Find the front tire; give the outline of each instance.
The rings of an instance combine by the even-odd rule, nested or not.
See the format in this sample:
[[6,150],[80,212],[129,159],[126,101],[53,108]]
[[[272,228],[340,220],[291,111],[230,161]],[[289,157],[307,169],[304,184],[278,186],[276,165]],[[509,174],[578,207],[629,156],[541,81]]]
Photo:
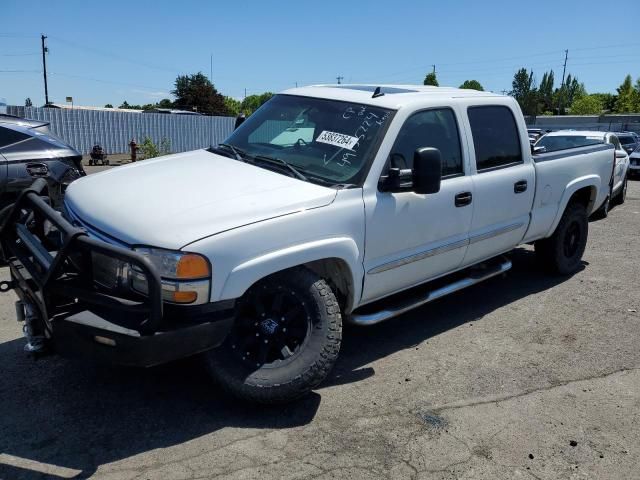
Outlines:
[[578,271],[586,246],[588,234],[588,220],[585,207],[577,203],[571,203],[567,207],[555,231],[551,237],[535,242],[535,251],[546,269],[556,274],[568,275]]
[[269,277],[250,288],[238,302],[235,322],[229,336],[221,346],[204,354],[211,376],[226,391],[239,398],[247,401],[268,404],[286,403],[305,395],[325,379],[337,359],[342,337],[342,320],[339,306],[334,293],[326,281],[306,268],[296,268]]

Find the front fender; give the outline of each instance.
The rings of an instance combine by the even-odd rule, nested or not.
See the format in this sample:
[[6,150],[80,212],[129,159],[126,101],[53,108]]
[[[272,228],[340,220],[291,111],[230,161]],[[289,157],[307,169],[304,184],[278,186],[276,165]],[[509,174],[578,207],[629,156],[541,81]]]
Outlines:
[[587,214],[590,215],[601,202],[599,202],[605,198],[600,198],[603,190],[601,176],[594,174],[581,177],[571,181],[566,187],[562,196],[556,216],[546,236],[552,235],[560,221],[571,198],[577,191],[583,188],[591,188],[591,195],[589,204],[587,208]]
[[362,260],[357,244],[351,237],[332,237],[294,245],[278,250],[265,253],[250,259],[236,266],[229,274],[222,289],[221,299],[240,298],[250,286],[269,275],[283,270],[310,262],[327,259],[339,259],[345,262],[349,268],[351,278],[349,283],[353,286],[353,298],[357,303],[361,294],[363,271]]

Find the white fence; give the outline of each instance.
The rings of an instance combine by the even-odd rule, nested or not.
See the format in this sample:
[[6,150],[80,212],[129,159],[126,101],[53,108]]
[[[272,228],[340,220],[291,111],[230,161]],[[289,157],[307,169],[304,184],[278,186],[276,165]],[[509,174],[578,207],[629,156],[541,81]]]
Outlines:
[[87,154],[97,142],[109,153],[125,153],[129,151],[129,142],[134,138],[139,145],[147,136],[157,144],[166,139],[170,142],[170,151],[180,152],[204,148],[223,142],[233,131],[235,121],[234,117],[202,116],[83,110],[67,110],[51,108],[8,106],[7,113],[23,117],[50,122],[51,131],[83,154]]

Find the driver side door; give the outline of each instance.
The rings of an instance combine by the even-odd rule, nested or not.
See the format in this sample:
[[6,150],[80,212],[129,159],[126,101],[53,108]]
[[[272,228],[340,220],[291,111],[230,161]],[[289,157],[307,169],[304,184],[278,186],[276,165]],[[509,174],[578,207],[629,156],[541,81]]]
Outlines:
[[413,192],[382,192],[378,189],[364,193],[366,220],[365,277],[362,302],[366,303],[456,270],[461,264],[466,253],[472,217],[473,186],[464,159],[458,120],[454,111],[447,107],[419,111],[413,114],[406,120],[399,132],[383,175],[390,167],[412,168],[414,150],[424,147],[434,147],[440,150],[442,158],[442,179],[440,192],[429,195],[420,195]]

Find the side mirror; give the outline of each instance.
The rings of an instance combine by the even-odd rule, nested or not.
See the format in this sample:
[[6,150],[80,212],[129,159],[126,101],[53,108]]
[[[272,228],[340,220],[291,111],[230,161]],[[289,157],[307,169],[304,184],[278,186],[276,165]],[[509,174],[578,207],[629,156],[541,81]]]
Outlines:
[[616,150],[615,153],[615,158],[620,159],[621,159],[625,158],[627,154],[626,153],[624,150]]
[[412,189],[415,193],[422,194],[431,194],[439,192],[440,188],[442,173],[442,163],[440,151],[436,148],[426,147],[417,149],[414,154],[412,177],[413,188]]
[[238,128],[246,119],[246,117],[244,113],[241,113],[241,114],[237,116],[235,121],[234,130]]
[[532,154],[537,155],[535,154],[539,154],[546,153],[547,150],[545,146],[532,146]]

